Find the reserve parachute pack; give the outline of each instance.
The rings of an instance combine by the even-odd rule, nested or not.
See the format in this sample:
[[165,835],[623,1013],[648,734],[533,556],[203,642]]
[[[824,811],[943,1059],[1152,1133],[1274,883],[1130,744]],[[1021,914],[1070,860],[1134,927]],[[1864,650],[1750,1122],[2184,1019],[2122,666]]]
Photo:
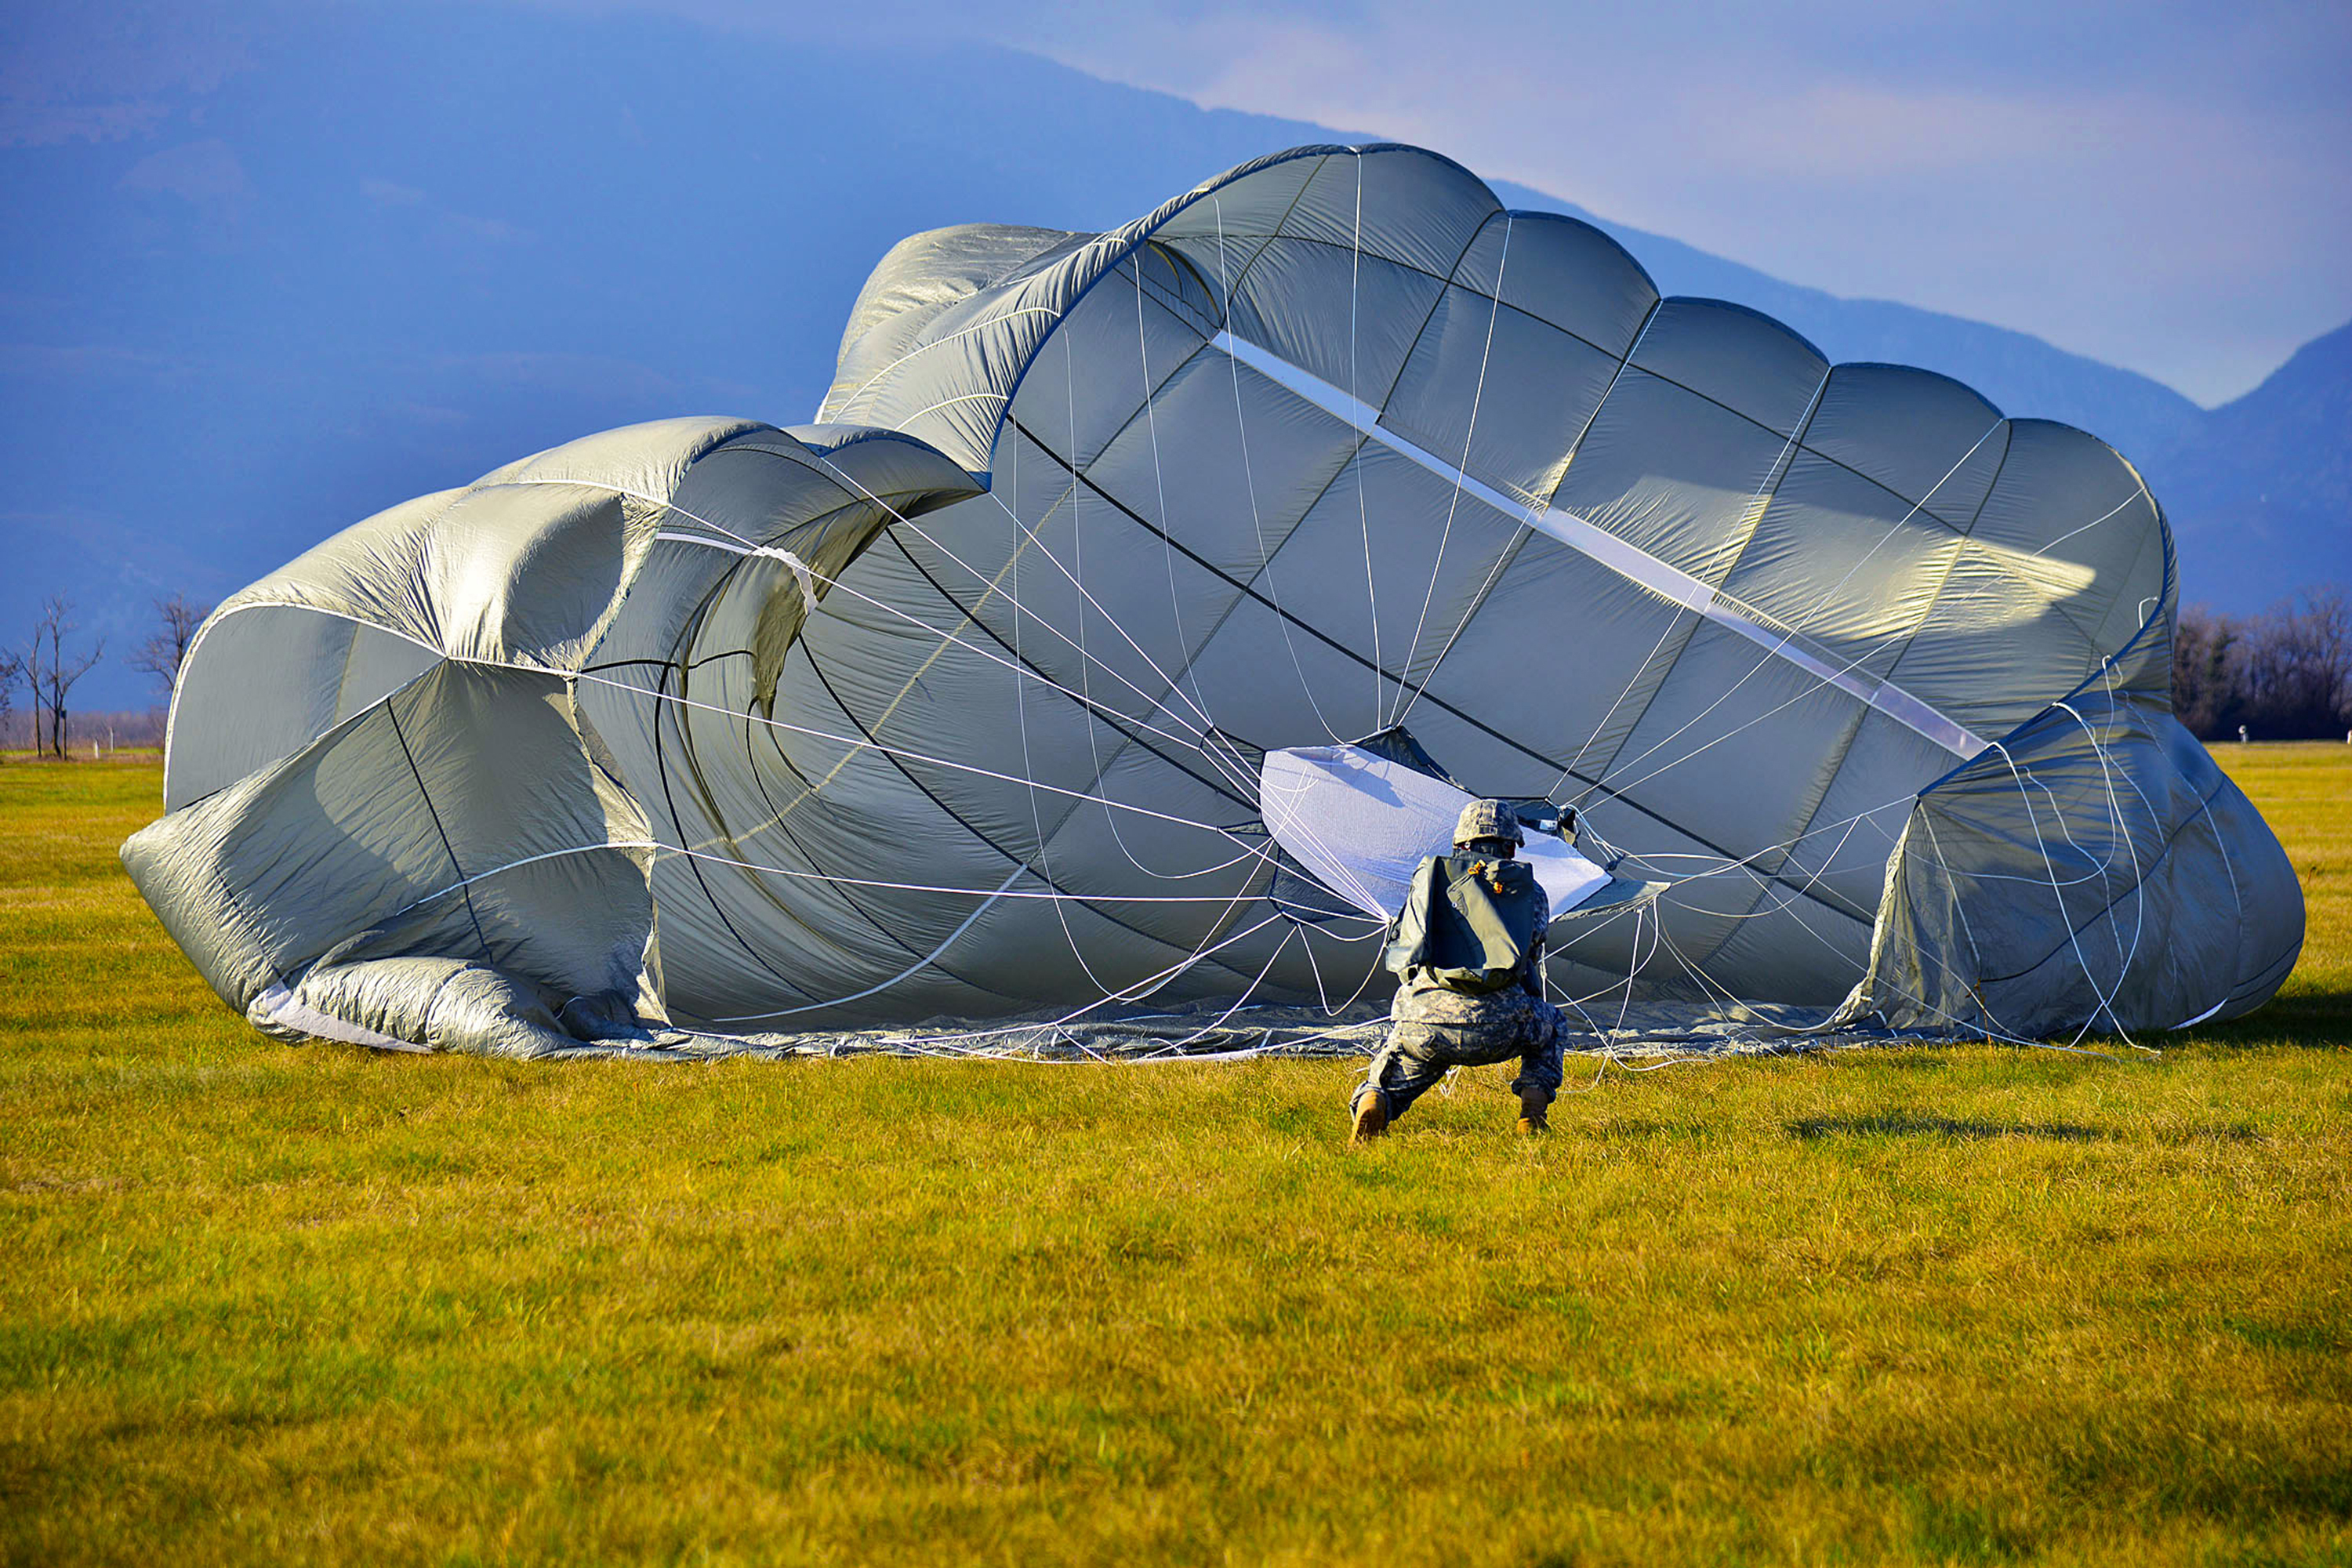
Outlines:
[[1523,860],[1463,856],[1430,858],[1418,871],[1386,956],[1387,967],[1402,976],[1423,969],[1448,989],[1474,994],[1497,993],[1521,982],[1529,956],[1542,934],[1544,897],[1531,866]]

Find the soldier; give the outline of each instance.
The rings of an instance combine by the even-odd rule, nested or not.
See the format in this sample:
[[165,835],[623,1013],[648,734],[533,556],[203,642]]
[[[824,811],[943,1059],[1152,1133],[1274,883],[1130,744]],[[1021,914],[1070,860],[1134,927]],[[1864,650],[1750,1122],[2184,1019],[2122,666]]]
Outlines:
[[1391,1034],[1353,1098],[1353,1142],[1374,1139],[1454,1066],[1491,1064],[1518,1058],[1521,1069],[1511,1086],[1521,1100],[1517,1130],[1525,1137],[1545,1132],[1548,1110],[1561,1082],[1560,1014],[1542,996],[1542,945],[1550,913],[1548,898],[1527,862],[1515,857],[1525,837],[1516,814],[1500,800],[1477,800],[1464,807],[1456,823],[1453,855],[1424,858],[1392,929],[1384,962],[1401,979],[1391,1007]]

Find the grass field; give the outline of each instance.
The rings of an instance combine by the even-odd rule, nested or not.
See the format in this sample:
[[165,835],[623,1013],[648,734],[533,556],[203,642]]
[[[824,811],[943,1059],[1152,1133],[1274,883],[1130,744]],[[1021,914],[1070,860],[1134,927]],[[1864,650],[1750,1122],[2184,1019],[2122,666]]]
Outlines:
[[1383,1146],[1343,1148],[1340,1061],[1097,1068],[899,1061],[545,1066],[283,1047],[252,1033],[204,989],[118,871],[114,846],[157,809],[152,766],[0,766],[0,1555],[12,1562],[666,1560],[701,1562],[1854,1562],[2352,1563],[2352,747],[2230,747],[2222,760],[2281,828],[2305,881],[2313,939],[2282,1000],[2257,1017],[2122,1061],[1995,1048],[1876,1050],[1611,1075],[1556,1110],[1554,1138],[1521,1145],[1494,1073],[1425,1101]]

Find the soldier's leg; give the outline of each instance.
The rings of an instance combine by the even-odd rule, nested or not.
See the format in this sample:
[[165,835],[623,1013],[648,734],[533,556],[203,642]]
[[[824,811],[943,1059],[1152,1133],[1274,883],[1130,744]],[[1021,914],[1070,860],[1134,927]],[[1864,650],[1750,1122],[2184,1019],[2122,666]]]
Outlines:
[[1442,1081],[1454,1064],[1437,1052],[1408,1050],[1401,1053],[1393,1068],[1381,1083],[1391,1121],[1402,1115],[1421,1096]]
[[1528,1133],[1541,1132],[1548,1125],[1548,1111],[1561,1085],[1563,1074],[1560,1037],[1564,1019],[1550,1004],[1538,1001],[1528,1023],[1529,1044],[1521,1056],[1519,1073],[1510,1085],[1520,1100],[1519,1131]]
[[1383,1084],[1401,1052],[1396,1029],[1392,1026],[1387,1041],[1370,1061],[1365,1075],[1353,1090],[1350,1099],[1351,1142],[1361,1142],[1384,1134],[1390,1118]]
[[1451,1063],[1442,1058],[1442,1043],[1433,1038],[1433,1031],[1425,1026],[1401,1024],[1392,1026],[1387,1045],[1374,1059],[1350,1101],[1358,1141],[1379,1135],[1397,1117],[1402,1115],[1421,1095],[1443,1079]]

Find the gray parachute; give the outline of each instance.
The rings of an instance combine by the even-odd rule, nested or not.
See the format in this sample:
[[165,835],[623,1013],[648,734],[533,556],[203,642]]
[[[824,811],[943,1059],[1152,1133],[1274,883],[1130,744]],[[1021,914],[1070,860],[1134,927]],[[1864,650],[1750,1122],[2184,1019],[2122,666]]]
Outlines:
[[1962,384],[1904,366],[1831,363],[1778,322],[1725,302],[1669,298],[1606,236],[1574,219],[1507,211],[1475,176],[1426,151],[1307,147],[1245,164],[1111,235],[972,225],[910,237],[885,257],[855,305],[817,426],[685,419],[593,436],[359,523],[228,601],[202,628],[173,710],[164,817],[123,847],[141,890],[216,990],[266,1028],[386,1046],[542,1053],[582,1047],[772,1047],[780,1036],[1024,1015],[1073,1022],[1214,1002],[1340,1018],[1377,999],[1382,918],[1467,795],[1512,799],[1554,884],[1552,993],[1609,1017],[2032,1039],[2173,1027],[2255,1008],[2284,981],[2302,943],[2301,890],[2275,837],[2169,712],[2174,554],[2161,511],[2129,463],[2079,430],[2002,415]]

